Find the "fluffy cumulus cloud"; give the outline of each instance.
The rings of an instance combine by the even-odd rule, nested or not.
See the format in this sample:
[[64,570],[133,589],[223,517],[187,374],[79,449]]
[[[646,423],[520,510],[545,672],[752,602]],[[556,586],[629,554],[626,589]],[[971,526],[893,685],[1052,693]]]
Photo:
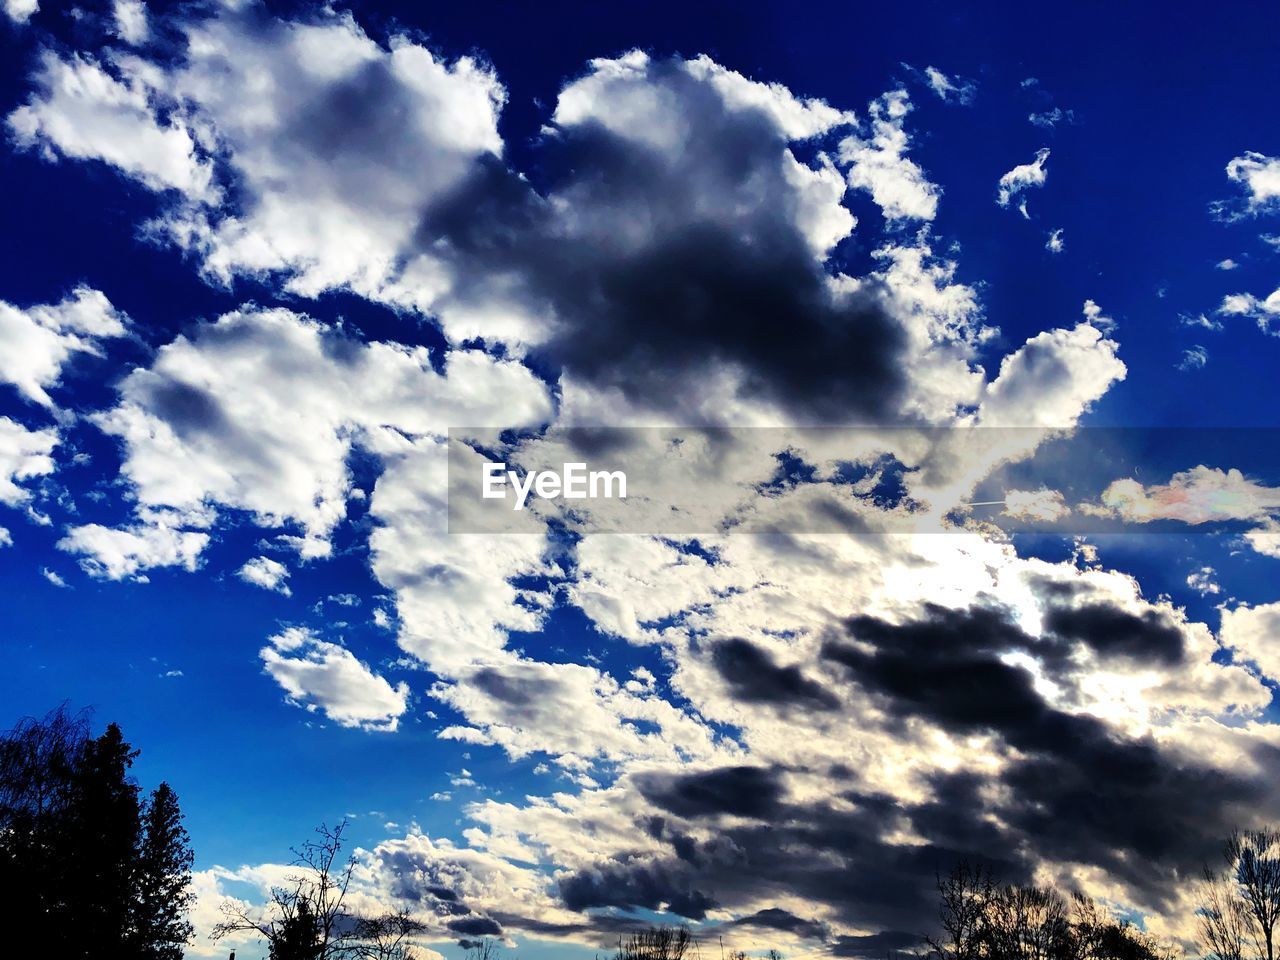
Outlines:
[[290,575],[287,567],[278,561],[262,555],[247,561],[235,574],[244,581],[271,591],[279,592],[287,596],[291,594],[291,590],[286,581]]
[[152,568],[177,566],[190,572],[198,568],[200,554],[209,541],[209,534],[195,529],[182,529],[186,519],[170,511],[145,511],[139,523],[117,528],[95,524],[71,526],[57,545],[59,549],[80,556],[80,566],[93,577],[110,580],[145,579],[145,571]]
[[74,53],[65,58],[46,51],[34,80],[37,92],[6,119],[10,133],[19,146],[39,150],[45,157],[103,161],[154,190],[170,190],[195,198],[213,198],[218,194],[212,184],[212,167],[202,152],[198,132],[180,114],[161,121],[152,103],[157,93],[147,85],[155,76],[128,59],[114,62]]
[[1226,170],[1229,179],[1244,188],[1246,208],[1253,213],[1274,210],[1280,200],[1280,158],[1272,157],[1250,151],[1231,160],[1228,164]]
[[[124,475],[135,493],[141,524],[154,532],[158,515],[168,529],[208,527],[211,509],[247,510],[262,525],[279,528],[284,541],[308,557],[328,554],[330,532],[344,516],[352,485],[347,459],[356,444],[374,451],[409,434],[443,435],[451,424],[536,424],[550,415],[546,388],[524,367],[474,351],[453,352],[443,373],[435,371],[426,348],[379,342],[365,343],[288,310],[245,310],[204,325],[163,347],[149,367],[134,370],[120,385],[120,403],[94,417],[98,427],[124,444]],[[90,540],[74,534],[65,547],[101,559]]]
[[1134,478],[1115,480],[1101,495],[1101,506],[1130,522],[1143,523],[1158,520],[1175,520],[1192,525],[1237,520],[1262,520],[1280,511],[1280,490],[1248,478],[1238,469],[1224,469],[1199,465],[1191,469],[1173,474],[1168,483],[1145,486]]
[[341,645],[321,640],[303,628],[288,628],[271,638],[259,653],[264,671],[278,683],[290,701],[320,714],[341,726],[393,732],[408,707],[409,687],[403,682],[394,687]]
[[926,178],[921,168],[906,155],[910,142],[903,123],[912,106],[906,90],[894,90],[870,104],[868,129],[865,134],[850,136],[840,143],[840,160],[848,166],[847,178],[850,186],[868,192],[888,220],[911,219],[929,221],[935,218],[940,190]]
[[[998,185],[996,202],[1002,207],[1007,207],[1026,190],[1043,186],[1047,178],[1046,164],[1050,154],[1049,148],[1040,148],[1030,163],[1018,165],[1001,176]],[[1024,217],[1029,217],[1024,198],[1017,207]]]
[[1280,334],[1280,330],[1275,326],[1280,319],[1280,287],[1264,299],[1251,293],[1230,294],[1225,296],[1217,311],[1219,315],[1244,317],[1253,319],[1264,333],[1275,335]]
[[115,0],[113,9],[116,35],[127,44],[136,45],[146,42],[150,34],[147,10],[144,0]]
[[51,407],[55,404],[48,391],[58,386],[63,367],[78,353],[101,355],[100,340],[123,336],[126,332],[126,318],[112,306],[102,292],[80,286],[58,304],[33,306],[24,310],[0,300],[0,383],[12,384],[27,400],[42,406]]
[[[287,292],[289,307],[248,305],[195,322],[111,382],[115,393],[86,419],[118,446],[127,518],[119,524],[71,522],[58,543],[94,577],[138,580],[156,567],[197,570],[228,523],[251,524],[268,541],[223,568],[249,584],[288,595],[291,569],[327,557],[356,500],[386,635],[368,658],[301,626],[277,631],[258,651],[263,670],[294,704],[337,726],[392,732],[413,707],[409,686],[384,677],[386,659],[425,668],[418,693],[447,713],[435,736],[540,764],[547,787],[469,804],[459,840],[412,830],[360,852],[353,895],[363,903],[411,907],[438,937],[534,936],[604,945],[639,910],[668,911],[727,934],[745,929],[839,953],[900,939],[930,914],[934,872],[966,857],[986,857],[1010,880],[1053,876],[1161,920],[1187,914],[1169,891],[1248,810],[1267,810],[1276,738],[1263,722],[1273,671],[1240,610],[1224,656],[1210,629],[1117,571],[1035,560],[949,513],[995,466],[1025,458],[1049,431],[1070,431],[1126,372],[1112,322],[1090,301],[1083,318],[1001,340],[960,260],[936,254],[927,230],[945,196],[909,155],[910,98],[899,89],[873,100],[864,117],[744,76],[705,57],[658,59],[639,52],[593,61],[549,103],[528,175],[507,159],[497,122],[507,91],[477,58],[447,59],[406,35],[374,40],[346,13],[285,22],[253,6],[187,12],[165,23],[183,55],[151,60],[146,18],[117,5],[119,44],[99,53],[45,53],[9,126],[17,142],[56,162],[104,162],[159,195],[149,236],[185,250],[213,284],[251,277]],[[949,536],[818,537],[775,525],[757,536],[572,536],[528,510],[513,534],[450,534],[450,428],[500,428],[518,452],[544,443],[543,426],[908,424],[893,441],[729,444],[713,450],[785,512],[855,511],[864,528],[929,507]],[[51,308],[0,308],[0,334],[29,358],[0,371],[36,407],[52,407],[68,359],[126,331],[123,318],[89,290]],[[0,501],[21,507],[51,465],[58,434],[0,418]],[[1161,487],[1114,486],[1099,508],[1151,517],[1204,486],[1245,490],[1245,478],[1200,471]],[[396,309],[400,339],[318,319],[307,299],[339,289]],[[591,622],[608,657],[524,642],[566,607]],[[1008,490],[1006,514],[1034,521],[1066,516],[1064,496],[1046,487]],[[201,874],[201,903],[281,876],[267,865]],[[1047,149],[1000,180],[1002,206],[1044,182]],[[929,68],[924,81],[943,99],[964,100],[962,82]],[[836,252],[855,234],[871,255],[857,275]],[[848,188],[866,192],[884,215],[856,223]],[[1273,504],[1256,488],[1246,519],[1262,528]],[[478,470],[481,452],[454,446],[462,470]],[[429,349],[413,331],[417,321],[439,325]],[[780,461],[813,468],[777,481]]]
[[25,23],[39,9],[38,0],[4,0],[4,12],[13,23],[20,24]]
[[31,492],[26,482],[53,472],[55,467],[51,454],[58,443],[58,432],[51,428],[31,430],[9,417],[0,416],[0,503],[10,507],[21,505],[30,499]]

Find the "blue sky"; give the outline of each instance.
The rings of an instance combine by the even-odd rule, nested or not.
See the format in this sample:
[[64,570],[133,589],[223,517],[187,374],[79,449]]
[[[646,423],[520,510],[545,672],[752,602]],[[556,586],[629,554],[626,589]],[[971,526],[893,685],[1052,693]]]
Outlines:
[[[450,427],[493,426],[535,435],[549,425],[912,423],[944,427],[1272,427],[1280,345],[1280,139],[1276,9],[1084,4],[1065,11],[1007,6],[699,5],[83,4],[5,2],[0,25],[0,219],[0,506],[5,724],[68,700],[120,725],[141,750],[139,780],[174,784],[193,839],[205,918],[220,894],[248,895],[317,823],[346,817],[369,860],[362,897],[393,904],[415,885],[447,885],[526,957],[593,950],[629,920],[667,909],[752,950],[777,941],[791,956],[856,955],[860,936],[908,931],[934,869],[848,810],[888,800],[935,859],[980,853],[1018,877],[1038,868],[1089,886],[1174,940],[1189,934],[1167,879],[1194,862],[1227,818],[1265,817],[1275,658],[1278,495],[1266,430],[1239,434],[1242,447],[1149,458],[1129,476],[1103,476],[1066,522],[1101,514],[1134,525],[1124,536],[1003,535],[971,524],[944,538],[591,537],[536,517],[533,536],[451,537],[439,528],[440,440]],[[1026,851],[1036,824],[1005,809],[1006,833],[979,838],[928,818],[958,770],[998,779],[1030,756],[1086,774],[1094,754],[1059,755],[994,717],[972,729],[837,657],[845,634],[888,655],[912,623],[944,652],[980,633],[991,609],[1034,640],[972,650],[1032,665],[1045,707],[1170,765],[1222,780],[1213,814],[1152,795],[1150,809],[1193,839],[1147,847],[1120,827]],[[889,863],[883,904],[781,859],[756,828],[770,818],[811,842],[857,832],[858,849],[829,848],[851,873],[873,840]],[[913,494],[964,500],[998,465],[978,442]],[[435,950],[457,957],[457,917],[421,891],[409,898],[432,918]],[[716,835],[779,880],[743,882]],[[1125,875],[1122,853],[1151,856],[1154,879]],[[738,810],[743,792],[777,799],[765,815]],[[1121,619],[1080,625],[1071,616],[1105,608]],[[1154,786],[1116,787],[1120,805]],[[993,809],[967,796],[972,821]],[[829,495],[817,481],[788,495]]]

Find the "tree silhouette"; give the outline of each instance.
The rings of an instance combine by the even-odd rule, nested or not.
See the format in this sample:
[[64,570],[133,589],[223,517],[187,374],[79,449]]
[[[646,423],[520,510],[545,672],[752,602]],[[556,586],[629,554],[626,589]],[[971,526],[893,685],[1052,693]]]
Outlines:
[[374,917],[357,919],[354,929],[353,955],[361,960],[413,960],[418,954],[410,942],[411,938],[426,931],[426,925],[412,916],[406,909]]
[[268,903],[259,907],[228,900],[223,903],[223,919],[211,933],[215,940],[238,934],[248,934],[267,941],[270,960],[414,960],[413,938],[427,929],[405,909],[365,918],[349,911],[346,906],[348,890],[356,863],[354,856],[343,859],[345,820],[332,829],[322,824],[316,831],[316,838],[293,851],[295,872],[287,878],[286,884],[272,889]]
[[191,857],[175,794],[166,786],[156,792],[143,810],[137,784],[128,773],[138,752],[126,741],[118,725],[110,724],[101,736],[92,739],[85,714],[70,715],[64,705],[40,720],[28,718],[0,737],[0,899],[12,916],[37,918],[41,928],[41,945],[46,955],[73,960],[167,960],[180,957],[191,928],[185,922]]
[[1280,922],[1280,828],[1265,827],[1256,830],[1236,831],[1223,847],[1223,867],[1219,870],[1206,867],[1200,893],[1198,916],[1201,945],[1204,954],[1214,960],[1275,960],[1277,926]]
[[186,917],[192,898],[189,888],[193,857],[175,793],[167,783],[162,783],[151,795],[143,816],[143,833],[138,860],[136,921],[135,925],[140,946],[140,956],[152,960],[181,960],[183,949],[194,929]]
[[64,877],[68,910],[81,930],[68,955],[86,960],[106,956],[125,956],[135,945],[131,924],[133,909],[135,859],[141,837],[141,813],[137,786],[127,775],[137,753],[124,739],[119,727],[112,723],[101,736],[87,742],[72,777],[73,803],[63,828],[76,858],[75,868]]
[[681,960],[690,952],[694,945],[692,935],[687,927],[658,926],[645,929],[633,933],[619,944],[614,960]]

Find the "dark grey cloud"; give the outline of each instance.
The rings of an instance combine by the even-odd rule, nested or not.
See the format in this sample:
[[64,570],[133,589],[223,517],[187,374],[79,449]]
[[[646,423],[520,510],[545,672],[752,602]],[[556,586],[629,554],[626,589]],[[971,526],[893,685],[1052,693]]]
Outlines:
[[875,934],[859,936],[841,936],[836,938],[831,947],[832,956],[840,957],[875,958],[879,960],[889,952],[910,950],[921,945],[922,938],[919,934],[903,931],[883,931]]
[[[787,789],[787,779],[814,771],[742,765],[688,774],[636,774],[629,782],[655,810],[639,826],[670,853],[623,856],[562,881],[561,892],[572,906],[650,907],[661,902],[690,918],[702,917],[709,904],[765,903],[784,894],[833,907],[839,922],[881,932],[872,936],[830,938],[827,931],[776,907],[734,921],[824,939],[836,956],[873,956],[912,946],[936,918],[935,878],[963,860],[987,866],[1002,882],[1028,883],[1039,860],[1094,864],[1128,885],[1149,905],[1161,907],[1187,876],[1194,876],[1235,824],[1248,821],[1265,797],[1265,779],[1203,767],[1148,738],[1128,736],[1093,716],[1069,713],[1044,699],[1028,671],[1000,659],[1012,651],[1037,656],[1049,678],[1066,679],[1079,646],[1165,665],[1175,652],[1167,621],[1076,606],[1040,639],[1026,634],[1007,611],[993,605],[954,610],[926,604],[917,619],[897,624],[867,615],[851,619],[822,649],[822,660],[835,674],[825,689],[849,698],[871,698],[893,724],[922,719],[958,735],[989,734],[1005,762],[997,772],[966,770],[933,775],[929,799],[919,803],[856,789],[853,770],[830,769],[831,795],[798,799]],[[1256,747],[1254,758],[1264,770],[1278,770],[1276,750]],[[917,835],[922,842],[908,845],[889,840],[901,831]],[[1113,624],[1121,637],[1101,637],[1096,630]]]
[[785,789],[775,771],[753,766],[737,766],[686,774],[648,774],[635,778],[640,791],[652,804],[681,817],[692,818],[722,814],[760,819],[768,818],[778,812]]
[[1091,603],[1078,607],[1059,607],[1051,609],[1044,618],[1046,629],[1064,638],[1083,642],[1102,655],[1157,661],[1172,665],[1183,661],[1185,641],[1181,630],[1160,613],[1151,609],[1139,615],[1102,603]]
[[730,638],[713,643],[711,650],[711,662],[736,698],[749,703],[794,704],[820,710],[834,709],[839,703],[838,698],[819,683],[807,677],[797,665],[779,667],[768,652],[743,638]]
[[[1093,716],[1065,712],[1044,701],[1027,670],[1002,662],[1000,654],[1015,651],[1041,655],[1052,679],[1054,669],[1066,669],[1063,651],[1024,634],[1002,611],[987,609],[952,610],[927,605],[921,619],[901,625],[863,616],[848,621],[848,635],[862,643],[830,641],[822,652],[898,718],[922,717],[954,733],[991,732],[1016,751],[997,780],[1010,800],[998,810],[1009,829],[1006,838],[986,837],[982,844],[990,850],[1026,841],[1041,857],[1097,864],[1159,901],[1177,876],[1193,875],[1261,794],[1261,785],[1241,776],[1187,762],[1149,738],[1129,738]],[[1095,649],[1164,664],[1182,658],[1181,633],[1159,616],[1141,617],[1099,604],[1051,611],[1045,622],[1061,641],[1082,642]],[[990,804],[978,794],[982,779],[964,772],[936,778],[937,802],[914,812],[912,821],[935,835],[971,831],[957,815],[975,820]]]
[[697,878],[687,865],[677,860],[659,860],[638,856],[622,856],[590,869],[581,871],[561,879],[558,884],[560,896],[567,907],[576,910],[603,907],[656,910],[664,908],[689,919],[702,920],[717,902],[697,886]]
[[677,160],[638,140],[624,139],[597,122],[574,124],[542,144],[542,192],[492,158],[478,161],[465,181],[423,213],[417,246],[452,262],[456,299],[482,301],[500,288],[527,306],[557,319],[557,332],[533,362],[621,392],[635,401],[664,408],[679,407],[700,375],[729,364],[742,372],[741,394],[774,401],[810,420],[833,423],[891,419],[903,387],[904,332],[873,281],[844,296],[831,293],[825,268],[796,224],[796,194],[782,166],[787,142],[763,111],[726,106],[718,93],[670,60],[651,64],[648,82],[680,103],[681,127],[691,132]]
[[468,917],[463,919],[450,921],[447,926],[453,933],[470,936],[496,936],[502,934],[502,927],[495,921],[489,918],[481,917]]
[[826,925],[816,920],[802,918],[782,908],[770,907],[736,919],[727,925],[731,927],[745,926],[791,933],[801,937],[813,939],[824,937],[827,930]]

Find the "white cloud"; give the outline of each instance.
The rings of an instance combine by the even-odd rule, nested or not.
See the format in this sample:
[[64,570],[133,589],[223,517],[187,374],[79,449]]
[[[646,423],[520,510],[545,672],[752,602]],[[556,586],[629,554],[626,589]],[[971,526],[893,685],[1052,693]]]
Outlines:
[[1211,566],[1204,566],[1194,571],[1186,577],[1186,585],[1195,590],[1203,596],[1220,594],[1221,590],[1216,578],[1216,572]]
[[200,555],[209,541],[209,534],[202,531],[182,528],[193,519],[165,511],[145,511],[141,522],[121,528],[111,528],[96,523],[70,527],[57,545],[58,549],[81,556],[80,565],[93,577],[109,580],[145,579],[142,575],[147,569],[176,566],[191,572],[198,568]]
[[1191,327],[1197,327],[1212,331],[1220,331],[1224,328],[1222,322],[1205,315],[1202,313],[1197,315],[1187,314],[1179,314],[1179,321],[1181,325]]
[[341,726],[382,731],[394,731],[408,707],[409,687],[403,682],[394,687],[384,678],[374,673],[343,646],[320,640],[307,629],[293,627],[273,637],[259,653],[266,671],[284,690],[291,701],[312,711],[320,711],[329,719]]
[[1054,522],[1071,513],[1070,507],[1065,503],[1063,495],[1058,491],[1045,488],[1034,490],[1021,490],[1013,489],[1005,491],[1004,514],[1017,520]]
[[[997,204],[1002,207],[1008,207],[1012,199],[1028,189],[1042,187],[1047,177],[1045,165],[1050,155],[1050,148],[1040,148],[1032,162],[1016,166],[1001,176],[998,183]],[[1024,216],[1028,216],[1024,204],[1019,208]]]
[[80,285],[59,304],[34,306],[24,310],[0,300],[0,383],[10,383],[31,401],[47,407],[55,405],[48,391],[58,385],[62,369],[75,353],[101,355],[99,340],[123,336],[126,332],[126,318],[98,291]]
[[259,556],[248,561],[238,570],[236,575],[243,580],[267,590],[278,592],[286,596],[291,596],[291,591],[286,581],[290,574],[289,570],[280,562],[265,556]]
[[1258,213],[1272,209],[1280,198],[1280,158],[1266,156],[1260,153],[1250,151],[1231,160],[1226,167],[1227,178],[1243,187],[1247,193],[1246,204],[1249,212]]
[[1233,294],[1225,296],[1217,311],[1218,315],[1231,316],[1242,316],[1254,319],[1260,330],[1267,334],[1280,335],[1280,330],[1273,329],[1273,325],[1280,317],[1280,287],[1264,299],[1249,293]]
[[923,72],[924,80],[931,90],[942,100],[948,102],[954,100],[964,105],[972,103],[976,90],[976,85],[971,81],[964,80],[958,77],[949,77],[943,72],[932,66],[927,66]]
[[1021,426],[1058,427],[1074,425],[1082,414],[1116,382],[1124,379],[1127,369],[1117,355],[1118,344],[1104,335],[1093,323],[1083,322],[1073,328],[1048,331],[1036,335],[1002,361],[997,378],[989,385],[979,410],[979,422],[984,426]]
[[1274,640],[1280,632],[1280,602],[1254,606],[1242,605],[1236,608],[1222,610],[1221,638],[1224,646],[1232,650],[1238,658],[1250,661],[1256,665],[1263,675],[1274,680],[1280,680],[1280,647]]
[[1238,468],[1225,470],[1199,465],[1191,469],[1173,474],[1168,483],[1146,486],[1132,478],[1114,481],[1102,492],[1101,505],[1106,511],[1129,522],[1143,523],[1158,520],[1175,520],[1193,525],[1234,520],[1260,520],[1280,511],[1280,488],[1269,487],[1247,478]]
[[370,447],[406,435],[443,434],[449,424],[537,424],[551,415],[546,389],[524,366],[475,351],[451,353],[446,373],[435,372],[427,349],[384,342],[362,343],[289,310],[240,311],[203,325],[160,349],[150,367],[135,370],[120,385],[121,403],[93,419],[103,430],[124,442],[124,473],[143,508],[170,508],[186,514],[212,504],[251,512],[263,526],[285,527],[303,556],[327,555],[329,533],[345,515],[350,485],[346,458],[356,442]]
[[115,33],[125,42],[132,45],[138,45],[146,42],[150,34],[147,11],[144,0],[114,0]]
[[[103,160],[154,189],[177,188],[192,202],[177,204],[153,226],[197,254],[209,276],[225,282],[238,275],[283,274],[289,291],[310,296],[331,288],[350,288],[365,296],[424,309],[448,289],[449,279],[429,253],[407,256],[426,205],[460,183],[478,157],[502,152],[495,121],[506,94],[490,72],[471,58],[444,64],[422,45],[395,36],[387,49],[370,40],[348,14],[321,14],[306,24],[274,20],[225,5],[211,15],[174,21],[188,39],[185,57],[164,65],[125,55],[100,63],[77,55],[66,61],[46,53],[34,97],[9,118],[19,142],[71,157]],[[233,183],[241,200],[234,214],[219,209],[213,171],[218,156],[218,180]]]
[[1063,229],[1059,228],[1050,232],[1046,241],[1046,249],[1055,254],[1063,252],[1065,248],[1065,243],[1063,239]]
[[1054,107],[1048,110],[1028,114],[1028,121],[1035,126],[1045,129],[1053,129],[1058,123],[1063,122],[1070,124],[1074,123],[1074,113],[1070,110],[1064,110],[1058,107]]
[[46,567],[42,569],[42,575],[45,580],[56,587],[63,588],[69,588],[67,582],[56,572]]
[[59,155],[75,159],[104,161],[154,190],[173,189],[193,199],[216,199],[211,163],[202,157],[193,130],[176,110],[165,123],[158,119],[151,100],[160,93],[149,85],[154,78],[133,60],[122,59],[113,64],[98,61],[86,55],[72,54],[66,60],[47,50],[34,79],[38,92],[8,117],[7,124],[18,146],[29,149],[40,148],[47,158]]
[[0,416],[0,504],[13,507],[27,503],[31,497],[31,491],[18,483],[54,473],[55,465],[51,455],[59,440],[58,432],[52,428],[32,430],[6,416]]
[[4,0],[4,12],[14,23],[21,24],[26,22],[39,9],[38,0]]
[[1183,350],[1182,357],[1176,365],[1177,369],[1184,372],[1203,368],[1207,364],[1209,357],[1207,350],[1203,346],[1195,345]]
[[1230,258],[1226,258],[1216,263],[1215,268],[1222,271],[1229,271],[1237,269],[1239,265],[1236,261]]
[[1245,541],[1256,553],[1273,558],[1280,559],[1280,521],[1273,517],[1268,517],[1258,527],[1246,532],[1243,536]]
[[912,108],[906,90],[896,90],[887,93],[870,105],[869,131],[865,134],[853,135],[842,141],[839,148],[839,161],[848,165],[847,178],[850,187],[867,191],[888,220],[915,219],[930,221],[935,217],[940,189],[926,178],[920,167],[906,155],[911,141],[904,128],[904,119]]

